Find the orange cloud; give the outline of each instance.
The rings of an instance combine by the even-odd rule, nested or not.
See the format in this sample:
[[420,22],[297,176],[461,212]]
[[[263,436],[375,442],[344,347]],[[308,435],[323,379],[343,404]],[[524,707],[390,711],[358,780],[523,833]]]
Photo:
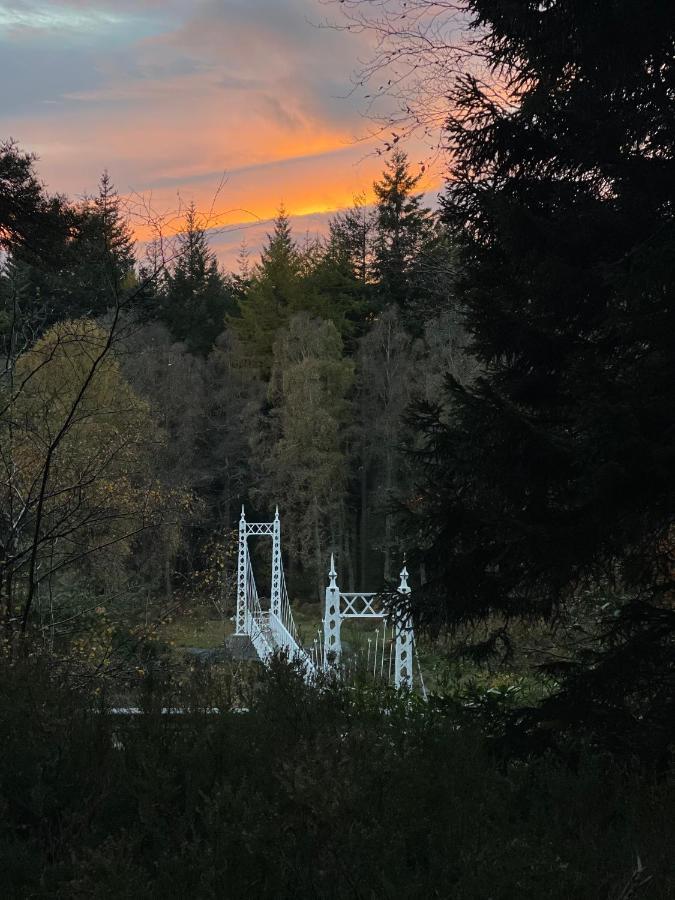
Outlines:
[[[221,258],[229,265],[232,261],[232,248],[246,235],[250,247],[255,250],[268,225],[264,228],[254,227],[261,221],[268,223],[273,219],[282,203],[294,222],[296,237],[302,237],[306,228],[312,233],[326,233],[329,214],[351,206],[356,195],[364,196],[368,203],[373,200],[372,183],[381,177],[384,161],[361,144],[307,157],[301,155],[260,165],[241,168],[228,173],[221,184],[215,174],[192,182],[177,196],[175,186],[161,187],[146,195],[139,210],[139,197],[133,197],[138,214],[135,220],[138,239],[147,240],[152,233],[146,221],[148,207],[168,217],[166,234],[175,233],[182,226],[181,209],[193,201],[202,215],[204,223],[215,234],[228,231],[230,251]],[[430,192],[440,187],[439,179],[431,175],[420,184],[420,191]]]
[[[382,168],[382,159],[371,154],[375,143],[354,143],[367,129],[355,98],[344,99],[358,53],[366,54],[365,36],[349,36],[310,27],[306,19],[317,11],[316,0],[227,0],[204,0],[199,5],[185,0],[164,3],[99,0],[90,6],[116,13],[114,31],[103,14],[100,35],[90,22],[64,58],[61,37],[54,37],[53,60],[48,53],[49,34],[43,29],[35,46],[25,34],[21,44],[9,44],[15,59],[24,59],[26,71],[37,79],[23,109],[4,112],[0,97],[0,134],[11,135],[40,156],[39,171],[51,189],[75,196],[94,192],[101,172],[107,167],[121,194],[129,199],[139,240],[149,237],[148,209],[165,217],[169,231],[179,228],[181,208],[193,200],[211,223],[219,227],[251,224],[272,218],[282,201],[290,214],[325,228],[325,213],[349,206],[355,193],[369,193]],[[43,85],[60,72],[65,87],[53,97]],[[80,27],[78,17],[70,13],[73,28]],[[41,62],[48,66],[39,80]]]

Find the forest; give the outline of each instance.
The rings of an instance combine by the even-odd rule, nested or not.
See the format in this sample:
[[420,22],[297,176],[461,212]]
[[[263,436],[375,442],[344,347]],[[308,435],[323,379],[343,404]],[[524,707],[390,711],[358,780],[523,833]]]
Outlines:
[[[44,185],[38,156],[8,136],[0,145],[0,800],[0,894],[9,897],[231,897],[666,898],[675,896],[673,754],[675,743],[675,320],[675,20],[666,0],[409,3],[344,0],[344,28],[374,30],[380,48],[362,77],[377,78],[393,58],[414,59],[412,87],[380,150],[382,169],[370,192],[332,215],[324,237],[301,234],[281,202],[259,254],[242,241],[236,267],[226,269],[217,259],[211,215],[190,202],[170,229],[146,209],[144,222],[106,169],[93,196],[71,198]],[[348,684],[325,672],[309,683],[298,665],[280,656],[267,668],[224,652],[237,600],[237,527],[242,505],[253,522],[281,513],[285,573],[301,636],[310,643],[320,625],[332,554],[345,590],[382,592],[394,616],[412,616],[425,695],[394,690],[362,667]],[[440,106],[446,184],[434,203],[422,191],[424,169],[405,148]],[[438,16],[453,14],[472,37],[471,52],[439,43]],[[346,644],[370,653],[370,632],[356,628]],[[395,592],[404,563],[412,575],[410,596]],[[263,549],[254,559],[264,572],[271,558]]]
[[[432,404],[440,400],[444,372],[469,381],[475,368],[463,351],[464,332],[453,296],[453,259],[447,230],[415,192],[416,181],[403,152],[394,153],[374,190],[378,201],[373,209],[361,203],[333,218],[327,240],[296,240],[282,207],[258,261],[252,261],[244,243],[237,272],[219,269],[197,210],[191,205],[174,243],[151,241],[140,261],[121,202],[106,172],[97,195],[78,204],[42,194],[32,158],[10,142],[3,146],[3,166],[18,191],[36,191],[34,203],[52,217],[49,248],[38,262],[29,243],[11,247],[2,274],[3,348],[9,387],[5,417],[10,453],[5,459],[5,500],[12,526],[6,534],[7,574],[3,582],[3,608],[24,622],[40,595],[39,627],[71,615],[85,595],[133,606],[162,596],[168,605],[218,555],[226,554],[243,503],[264,515],[277,504],[283,513],[287,562],[301,598],[318,600],[323,594],[330,553],[335,553],[350,584],[381,586],[397,577],[404,551],[394,527],[395,504],[410,492],[411,472],[402,445],[414,443],[414,429],[404,418],[413,396]],[[35,442],[54,447],[46,491],[41,488],[47,460],[35,452]],[[77,396],[89,377],[86,396]]]

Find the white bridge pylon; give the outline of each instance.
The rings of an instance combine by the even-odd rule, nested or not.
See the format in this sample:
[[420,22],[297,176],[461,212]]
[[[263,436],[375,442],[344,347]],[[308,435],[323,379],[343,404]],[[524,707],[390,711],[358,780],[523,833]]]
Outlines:
[[[331,555],[330,583],[326,589],[325,598],[323,653],[323,669],[339,668],[342,654],[341,625],[345,619],[374,619],[383,621],[383,631],[381,649],[381,673],[384,668],[385,639],[387,622],[391,619],[392,638],[390,643],[389,670],[393,659],[393,684],[396,689],[413,690],[413,665],[414,639],[412,623],[408,613],[392,617],[380,604],[380,594],[373,592],[342,592],[337,584],[337,576],[333,555]],[[407,597],[411,592],[408,582],[409,575],[405,566],[400,574],[399,594]],[[374,655],[374,673],[377,668],[377,643]],[[423,682],[421,691],[426,696]]]
[[[315,673],[315,667],[310,657],[301,646],[294,621],[286,587],[281,555],[281,538],[279,512],[277,507],[272,523],[249,523],[246,519],[243,505],[239,526],[237,606],[235,634],[248,635],[261,661],[267,664],[276,653],[283,653],[291,660],[300,662],[308,678]],[[248,540],[249,536],[268,536],[272,538],[272,562],[270,604],[269,610],[263,610],[259,599],[249,553]]]
[[[393,655],[393,683],[396,688],[411,690],[413,686],[413,663],[414,641],[412,625],[408,616],[394,618],[379,605],[380,593],[344,593],[338,587],[333,555],[331,555],[330,583],[326,589],[323,625],[323,654],[318,654],[315,648],[308,652],[302,647],[293,616],[285,581],[281,551],[281,528],[278,507],[272,522],[247,522],[243,505],[239,526],[236,626],[235,633],[249,637],[261,661],[267,665],[275,654],[280,653],[301,664],[308,679],[313,678],[320,670],[339,673],[342,651],[340,632],[342,620],[356,618],[381,620],[385,626],[383,632],[381,670],[384,662],[384,636],[387,624],[391,620],[390,669]],[[252,567],[248,542],[249,537],[272,537],[272,558],[270,604],[269,610],[262,610]],[[404,567],[398,591],[400,595],[409,596],[408,573]]]

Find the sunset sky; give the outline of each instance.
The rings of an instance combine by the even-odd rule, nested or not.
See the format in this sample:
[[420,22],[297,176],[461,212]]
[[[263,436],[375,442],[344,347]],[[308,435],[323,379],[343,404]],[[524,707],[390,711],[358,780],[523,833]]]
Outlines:
[[356,193],[369,191],[384,162],[372,153],[376,143],[358,140],[368,134],[361,96],[349,96],[350,78],[360,58],[368,55],[368,37],[316,27],[331,11],[315,0],[51,0],[0,0],[0,123],[0,137],[12,137],[39,156],[38,170],[50,189],[75,197],[94,192],[101,172],[107,168],[120,193],[169,216],[191,200],[218,225],[210,237],[222,261],[231,265],[243,237],[255,251],[281,201],[293,217],[296,235],[323,230],[330,212],[349,204]]

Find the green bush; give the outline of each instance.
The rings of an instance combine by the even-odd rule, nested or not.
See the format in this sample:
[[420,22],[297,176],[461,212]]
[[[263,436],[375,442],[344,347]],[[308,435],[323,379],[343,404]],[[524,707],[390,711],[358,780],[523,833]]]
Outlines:
[[[673,784],[611,769],[603,760],[586,756],[572,769],[551,757],[510,761],[496,756],[479,728],[422,703],[410,705],[394,694],[327,686],[320,690],[307,687],[297,673],[279,662],[251,691],[249,711],[231,711],[231,690],[204,671],[181,693],[170,681],[151,674],[136,700],[146,713],[136,716],[112,715],[104,701],[55,682],[44,660],[2,665],[1,732],[0,880],[2,897],[125,898],[344,898],[518,898],[619,898],[640,859],[650,880],[631,897],[667,898],[673,875]],[[184,715],[162,715],[161,707],[182,705]],[[203,705],[221,703],[219,714],[209,714]]]

